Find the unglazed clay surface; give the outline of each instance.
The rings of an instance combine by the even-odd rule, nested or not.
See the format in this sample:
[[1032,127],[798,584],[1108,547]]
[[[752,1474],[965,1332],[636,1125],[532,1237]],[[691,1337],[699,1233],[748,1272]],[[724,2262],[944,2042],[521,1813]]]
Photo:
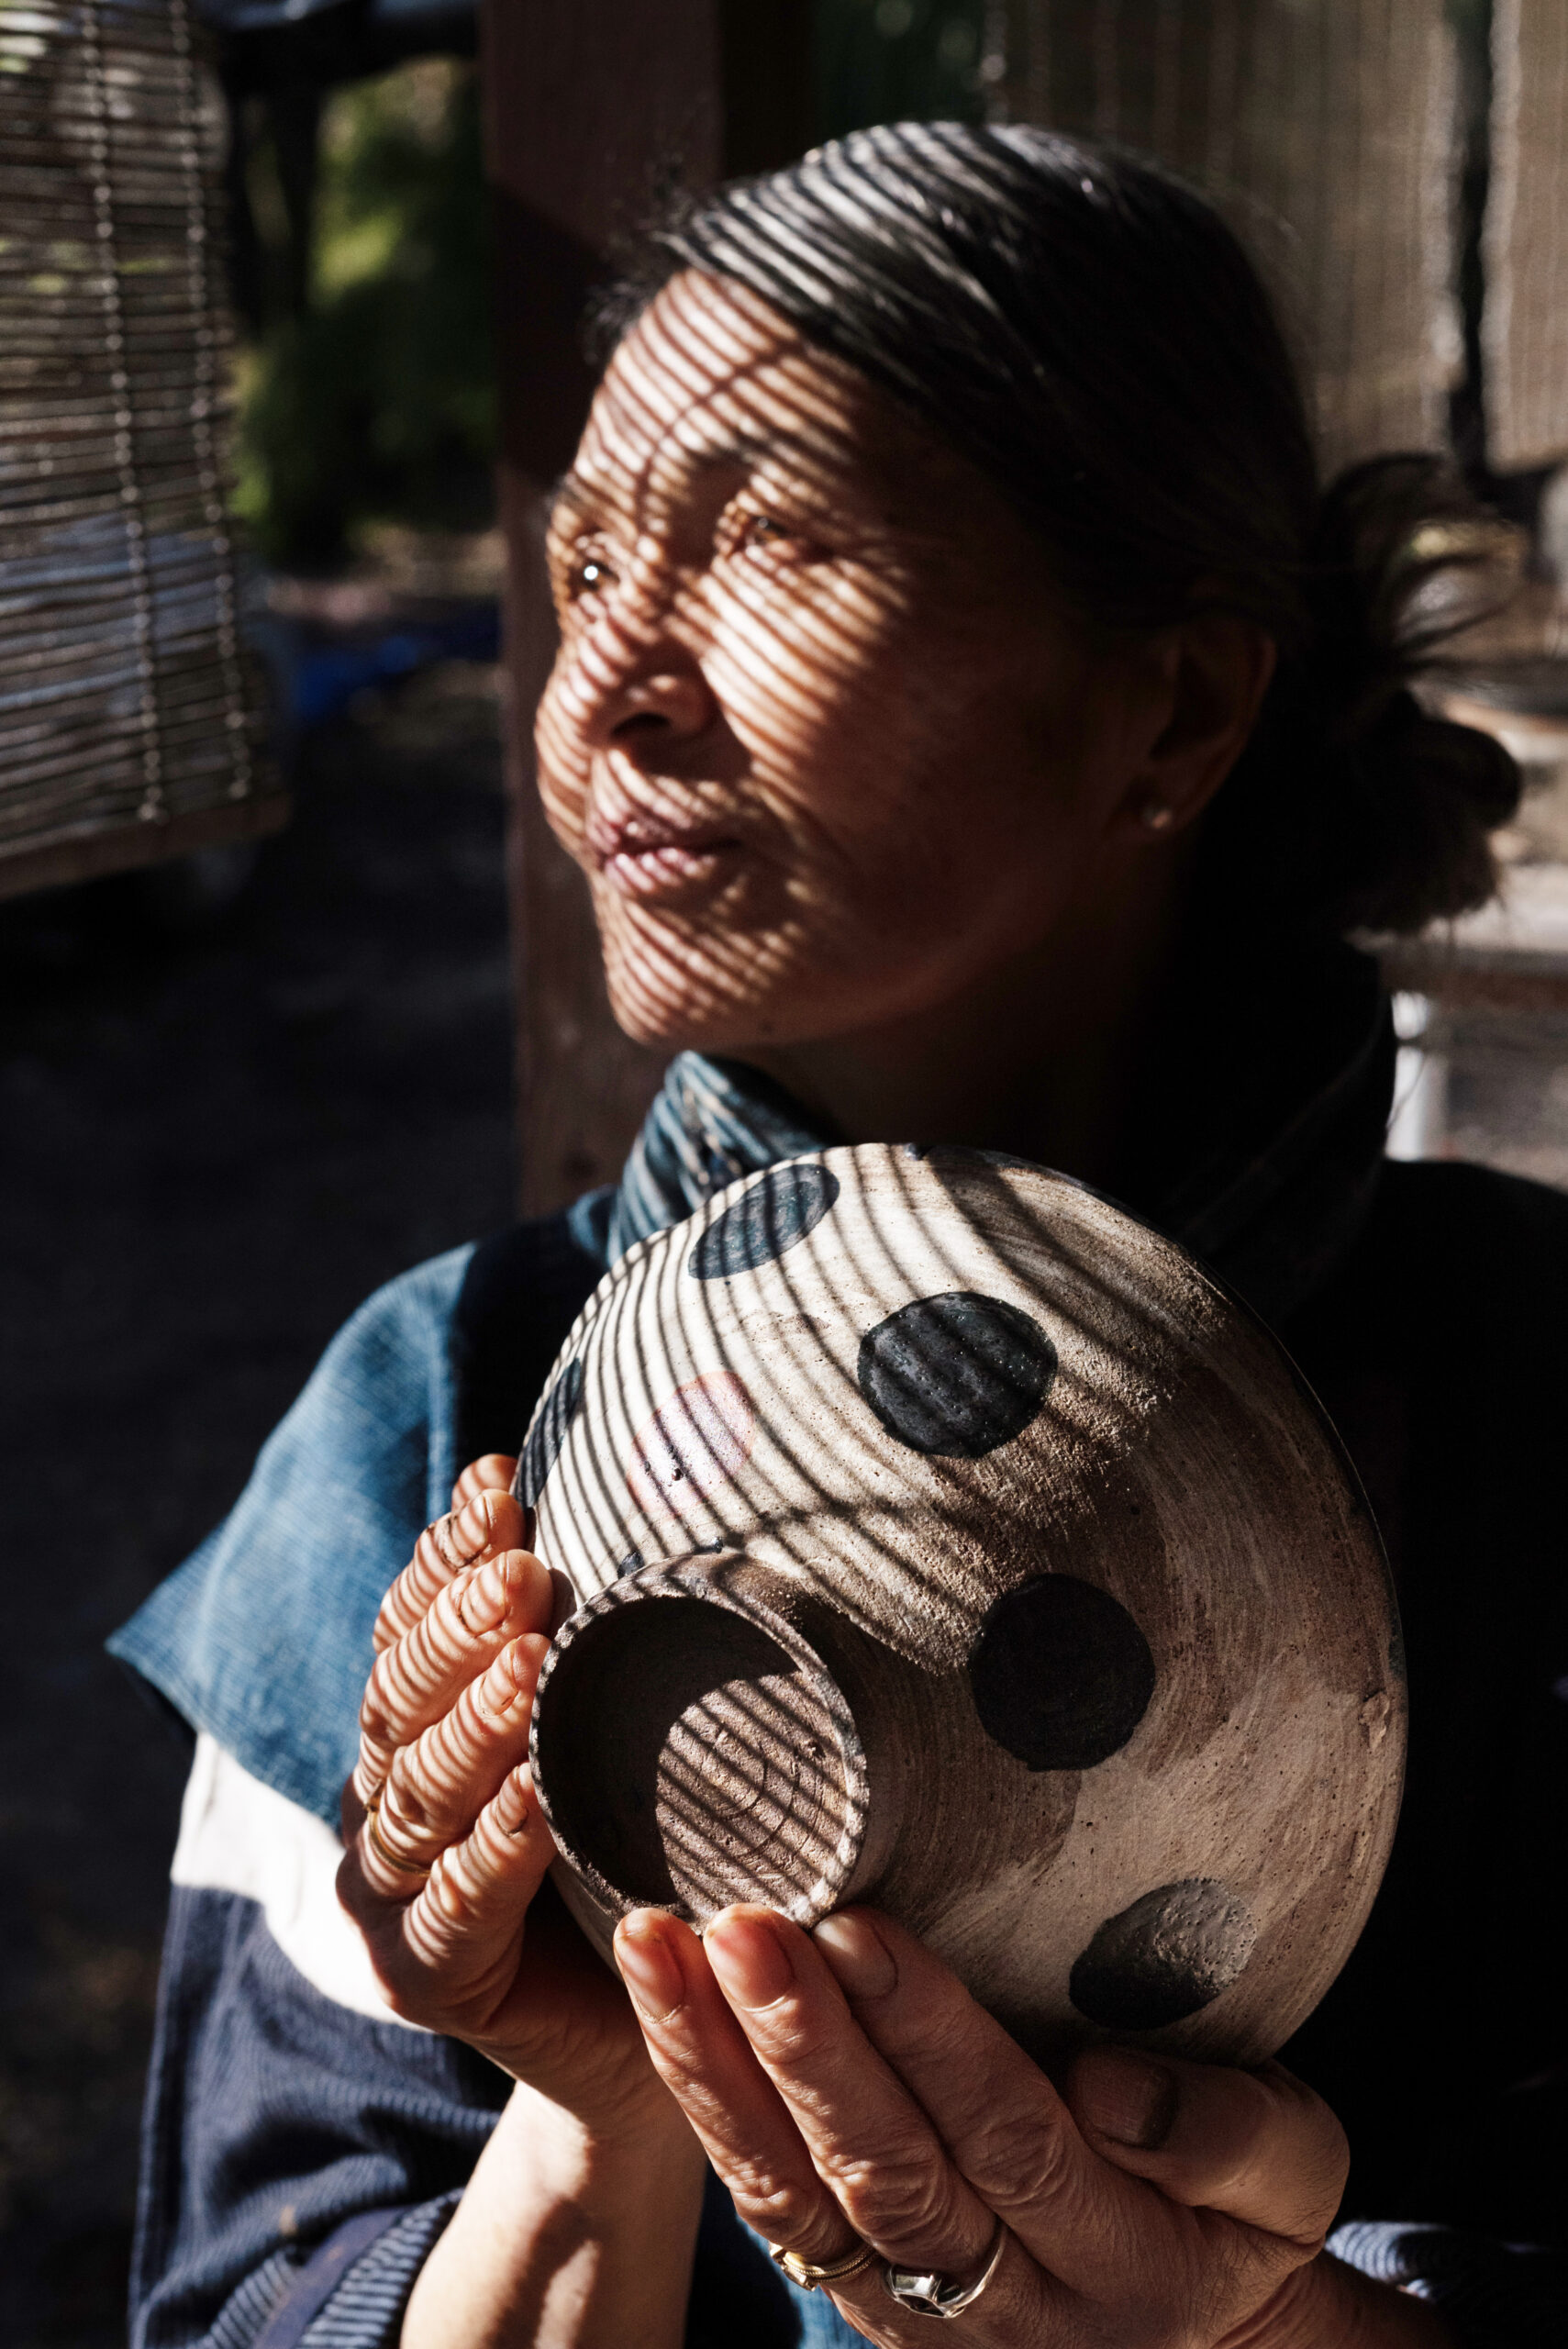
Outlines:
[[1396,1621],[1379,1540],[1333,1431],[1272,1335],[1175,1246],[1065,1178],[980,1152],[869,1145],[803,1158],[730,1187],[689,1222],[633,1249],[601,1284],[571,1335],[529,1431],[518,1476],[544,1558],[569,1576],[579,1606],[552,1647],[535,1713],[534,1769],[563,1858],[563,1889],[602,1948],[617,1913],[652,1900],[701,1922],[732,1899],[762,1899],[809,1924],[848,1898],[874,1901],[920,1933],[1006,2025],[1045,2059],[1104,2032],[1228,2060],[1256,2060],[1284,2042],[1323,1994],[1354,1943],[1382,1875],[1398,1811],[1406,1720]]

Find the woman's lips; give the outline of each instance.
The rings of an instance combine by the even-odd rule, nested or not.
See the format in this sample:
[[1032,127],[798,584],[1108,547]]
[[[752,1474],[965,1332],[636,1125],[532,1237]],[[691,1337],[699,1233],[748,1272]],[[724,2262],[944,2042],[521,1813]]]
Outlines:
[[741,846],[738,838],[717,826],[682,827],[639,817],[590,829],[590,849],[604,878],[621,893],[643,899],[687,895],[710,884]]

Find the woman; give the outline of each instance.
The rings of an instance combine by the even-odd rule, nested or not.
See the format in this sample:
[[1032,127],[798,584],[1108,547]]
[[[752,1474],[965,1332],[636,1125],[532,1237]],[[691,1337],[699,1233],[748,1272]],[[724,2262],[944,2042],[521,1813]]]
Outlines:
[[[1450,494],[1425,460],[1363,468],[1320,499],[1298,395],[1263,295],[1230,236],[1195,198],[1149,169],[1040,133],[908,126],[861,134],[667,228],[628,313],[550,533],[562,646],[537,724],[545,806],[592,885],[616,1015],[643,1041],[682,1049],[617,1191],[395,1282],[338,1339],[229,1520],[117,1642],[202,1731],[177,1856],[135,2290],[139,2343],[484,2344],[917,2339],[934,2307],[976,2343],[1418,2344],[1544,2339],[1563,2308],[1547,2131],[1562,2112],[1547,1844],[1561,1809],[1562,1631],[1546,1471],[1564,1386],[1544,1335],[1568,1263],[1563,1201],[1474,1169],[1383,1167],[1393,1044],[1375,965],[1341,942],[1352,925],[1408,928],[1485,897],[1513,773],[1488,741],[1424,718],[1405,689]],[[524,1767],[531,1690],[556,1602],[509,1485],[515,1440],[573,1313],[606,1263],[737,1175],[826,1140],[918,1137],[1006,1147],[1108,1189],[1211,1260],[1282,1328],[1357,1453],[1401,1575],[1414,1692],[1410,1798],[1387,1887],[1351,1967],[1281,2065],[1248,2074],[1102,2048],[1056,2089],[916,1943],[866,1912],[802,1933],[764,1911],[729,1911],[703,1941],[656,1911],[622,1923],[619,1985],[591,1957],[543,1881],[550,1851]],[[374,1644],[340,1846],[328,1829]]]

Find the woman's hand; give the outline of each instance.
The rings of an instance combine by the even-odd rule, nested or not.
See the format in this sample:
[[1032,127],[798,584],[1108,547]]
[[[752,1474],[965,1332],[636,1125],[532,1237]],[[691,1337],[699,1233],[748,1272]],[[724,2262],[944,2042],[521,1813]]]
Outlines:
[[375,1631],[376,1660],[361,1707],[360,1759],[344,1796],[339,1898],[361,1932],[387,2001],[400,2016],[467,2042],[592,2129],[603,2125],[622,2138],[641,2110],[673,2119],[622,1988],[592,1951],[551,1892],[534,1905],[555,1850],[534,1796],[527,1758],[533,1694],[557,1602],[550,1573],[528,1548],[524,1511],[508,1488],[515,1463],[494,1455],[469,1467],[453,1492],[453,1513],[428,1528],[383,1605]]
[[478,2162],[455,2216],[421,2271],[403,2321],[403,2349],[678,2349],[703,2188],[701,2156],[685,2121],[651,2067],[628,1998],[543,1881],[555,1850],[535,1799],[526,1758],[534,1690],[558,1602],[550,1573],[529,1549],[526,1516],[509,1490],[516,1462],[492,1455],[467,1469],[454,1490],[452,1514],[428,1529],[380,1610],[356,1770],[344,1794],[339,1898],[363,1935],[384,1994],[397,2014],[475,2046],[518,2082]]
[[907,1933],[866,1911],[845,1911],[808,1936],[772,1911],[728,1909],[701,1941],[670,1916],[646,1909],[622,1921],[616,1946],[653,2057],[747,2221],[769,2241],[816,2266],[840,2260],[862,2239],[879,2260],[831,2289],[842,2314],[873,2342],[895,2349],[929,2339],[929,2317],[902,2310],[884,2288],[880,2262],[970,2282],[1000,2245],[993,2278],[947,2338],[1016,2347],[1118,2343],[1119,2349],[1321,2349],[1443,2340],[1432,2312],[1320,2255],[1348,2167],[1343,2132],[1317,2095],[1275,2064],[1247,2073],[1106,2046],[1079,2057],[1063,2097],[941,1964]]

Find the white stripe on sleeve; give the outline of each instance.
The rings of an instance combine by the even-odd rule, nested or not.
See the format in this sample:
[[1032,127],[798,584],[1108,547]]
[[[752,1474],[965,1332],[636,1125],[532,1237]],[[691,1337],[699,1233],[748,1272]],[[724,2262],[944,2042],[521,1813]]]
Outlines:
[[201,1732],[183,1800],[180,1831],[171,1873],[176,1886],[232,1893],[259,1903],[272,1936],[285,1957],[319,1994],[376,2021],[421,2030],[393,2013],[381,1996],[361,1938],[337,1901],[335,1879],[343,1851],[328,1824],[253,1777],[207,1733]]

